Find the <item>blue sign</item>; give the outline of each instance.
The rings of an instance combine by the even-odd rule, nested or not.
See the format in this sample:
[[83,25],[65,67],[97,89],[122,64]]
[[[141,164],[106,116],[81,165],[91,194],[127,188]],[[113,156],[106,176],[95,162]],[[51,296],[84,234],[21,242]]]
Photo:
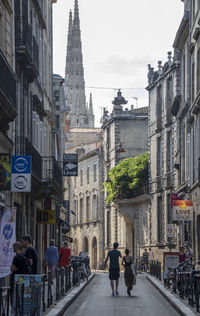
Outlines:
[[31,173],[31,156],[12,156],[12,173],[24,174],[28,174]]

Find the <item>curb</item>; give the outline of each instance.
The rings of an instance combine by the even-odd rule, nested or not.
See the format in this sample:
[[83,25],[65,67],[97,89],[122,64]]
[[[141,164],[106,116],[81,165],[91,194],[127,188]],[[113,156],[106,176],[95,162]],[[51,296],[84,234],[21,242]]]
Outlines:
[[195,316],[198,314],[195,314],[192,310],[179,300],[171,293],[167,290],[165,289],[163,285],[159,283],[159,281],[148,275],[147,274],[146,278],[159,292],[159,293],[163,295],[163,296],[174,309],[182,316]]
[[66,297],[59,301],[56,306],[51,309],[45,316],[62,316],[67,309],[81,293],[85,288],[93,279],[95,276],[95,274],[93,274],[89,279],[88,281],[83,284],[82,284],[77,288],[73,289]]

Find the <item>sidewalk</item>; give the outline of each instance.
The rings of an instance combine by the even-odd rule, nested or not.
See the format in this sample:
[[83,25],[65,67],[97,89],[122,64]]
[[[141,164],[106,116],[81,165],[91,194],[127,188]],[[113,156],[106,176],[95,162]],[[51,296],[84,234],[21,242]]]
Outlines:
[[164,287],[164,282],[157,279],[156,278],[147,274],[146,277],[149,282],[162,294],[165,298],[174,308],[180,315],[185,316],[194,316],[199,315],[196,311],[196,307],[192,307],[187,304],[187,300],[181,300],[177,294],[172,294],[170,289]]
[[78,296],[82,291],[95,276],[95,274],[91,273],[93,274],[89,277],[88,281],[86,281],[80,284],[80,286],[74,287],[72,287],[62,299],[58,301],[54,301],[52,305],[42,314],[45,316],[61,316],[72,303]]

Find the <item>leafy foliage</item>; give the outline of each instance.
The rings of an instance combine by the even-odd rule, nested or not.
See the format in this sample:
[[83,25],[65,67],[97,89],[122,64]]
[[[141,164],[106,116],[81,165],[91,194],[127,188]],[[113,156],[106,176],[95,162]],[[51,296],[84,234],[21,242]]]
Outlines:
[[129,198],[133,197],[135,192],[143,187],[147,183],[148,179],[148,168],[149,154],[145,153],[138,156],[125,159],[119,163],[119,164],[112,168],[108,175],[111,181],[109,182],[103,182],[106,188],[107,194],[107,203],[111,203],[114,199],[118,199]]

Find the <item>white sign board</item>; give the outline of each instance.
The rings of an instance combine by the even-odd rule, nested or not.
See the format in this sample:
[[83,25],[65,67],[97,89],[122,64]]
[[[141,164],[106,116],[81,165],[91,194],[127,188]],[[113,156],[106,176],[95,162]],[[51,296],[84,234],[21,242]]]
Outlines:
[[166,236],[167,238],[171,238],[175,237],[175,228],[174,224],[167,224],[166,227]]
[[164,259],[164,279],[166,279],[169,272],[168,268],[175,268],[179,263],[179,253],[175,252],[177,253],[164,253],[166,252],[163,253]]
[[173,202],[173,221],[189,221],[193,220],[193,201],[185,200],[176,200],[174,201]]

